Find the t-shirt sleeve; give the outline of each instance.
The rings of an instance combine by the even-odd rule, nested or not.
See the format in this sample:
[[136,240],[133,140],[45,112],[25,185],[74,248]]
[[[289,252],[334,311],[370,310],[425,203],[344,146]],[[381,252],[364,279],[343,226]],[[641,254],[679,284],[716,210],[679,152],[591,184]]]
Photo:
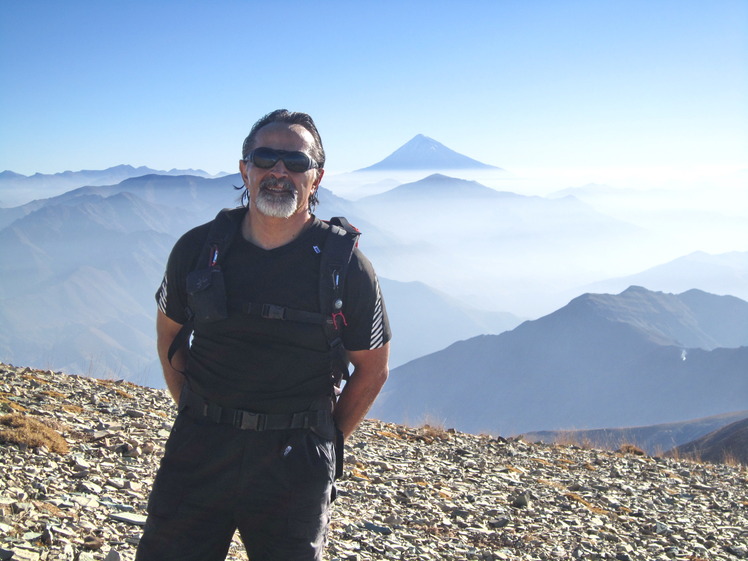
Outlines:
[[383,298],[376,274],[370,262],[360,251],[356,249],[349,265],[344,293],[345,297],[343,309],[346,319],[346,326],[343,333],[343,342],[346,350],[370,350],[384,346],[391,338],[391,332]]
[[176,243],[168,259],[165,274],[155,296],[158,309],[168,317],[179,324],[183,324],[188,321],[187,312],[188,303],[186,289],[186,278],[188,273],[194,269],[197,259],[207,232],[203,227],[198,227],[183,235]]

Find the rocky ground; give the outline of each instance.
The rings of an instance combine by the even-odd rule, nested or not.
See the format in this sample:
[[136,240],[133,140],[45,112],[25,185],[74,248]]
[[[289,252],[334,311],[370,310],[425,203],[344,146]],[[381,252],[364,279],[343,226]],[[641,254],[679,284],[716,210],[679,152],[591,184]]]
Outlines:
[[[327,559],[354,561],[381,559],[416,560],[544,560],[548,559],[687,560],[748,559],[748,470],[741,466],[703,464],[644,456],[635,449],[611,452],[470,435],[431,427],[409,428],[368,420],[351,440],[346,453],[346,473],[338,483],[339,497],[335,503]],[[147,496],[175,410],[165,392],[122,383],[0,365],[0,560],[131,561],[144,521]],[[228,559],[246,559],[239,541],[235,541]],[[16,443],[33,436],[41,439],[31,446]]]

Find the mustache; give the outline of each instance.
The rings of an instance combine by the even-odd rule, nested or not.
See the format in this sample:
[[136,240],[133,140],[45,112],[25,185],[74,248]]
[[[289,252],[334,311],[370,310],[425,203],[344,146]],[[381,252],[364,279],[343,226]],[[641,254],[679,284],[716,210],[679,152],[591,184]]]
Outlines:
[[271,188],[276,189],[280,188],[290,193],[295,193],[296,191],[295,185],[288,179],[281,179],[273,177],[267,177],[260,182],[260,189],[269,189]]

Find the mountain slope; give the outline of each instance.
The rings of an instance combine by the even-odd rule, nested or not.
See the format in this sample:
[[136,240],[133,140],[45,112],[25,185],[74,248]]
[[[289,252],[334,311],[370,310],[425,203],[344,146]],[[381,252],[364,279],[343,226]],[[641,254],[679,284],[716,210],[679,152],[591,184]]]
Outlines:
[[596,292],[617,292],[633,284],[646,287],[651,290],[658,290],[670,292],[682,292],[694,287],[716,294],[730,294],[745,300],[748,299],[748,251],[711,255],[700,251],[692,253],[632,275],[604,280],[587,285],[581,289],[574,289],[573,295],[583,291]]
[[[663,423],[678,419],[702,417],[744,409],[744,396],[748,394],[748,346],[737,348],[714,348],[722,343],[720,333],[712,328],[712,319],[687,304],[688,297],[649,292],[640,288],[632,288],[617,296],[586,294],[556,312],[499,335],[474,337],[395,369],[371,415],[390,421],[418,423],[429,417],[459,429],[474,432],[487,431],[508,434],[538,430],[631,426]],[[743,345],[748,345],[748,303],[739,300],[735,304],[743,312],[736,324]],[[718,302],[723,298],[701,293],[696,300]]]
[[358,171],[418,170],[480,169],[499,169],[494,166],[488,165],[453,151],[437,141],[421,134],[419,134],[381,161]]
[[[129,193],[136,196],[146,204],[163,205],[173,217],[160,230],[173,226],[173,221],[183,219],[186,226],[189,220],[198,220],[194,224],[204,222],[216,214],[221,208],[237,206],[240,193],[232,187],[243,184],[238,174],[213,179],[191,176],[166,176],[150,174],[127,179],[116,184],[80,187],[46,199],[39,199],[15,208],[0,208],[0,228],[6,227],[18,220],[44,207],[65,206],[75,206],[81,204],[89,197],[106,198],[124,193]],[[185,210],[189,215],[184,216]]]
[[154,294],[163,273],[165,262],[176,237],[165,231],[185,229],[185,222],[194,222],[195,215],[184,209],[150,203],[130,192],[119,192],[107,197],[87,191],[50,201],[0,231],[0,247],[7,259],[5,273],[0,280],[0,356],[13,362],[88,372],[95,363],[97,375],[126,377],[157,386],[162,384],[154,350]]
[[555,443],[573,443],[585,446],[603,449],[616,450],[627,444],[635,445],[651,455],[661,454],[677,446],[683,445],[740,420],[748,418],[748,410],[684,421],[647,426],[585,430],[549,431],[528,432],[522,435],[526,440],[534,442]]
[[694,441],[677,447],[670,455],[683,458],[691,458],[701,461],[706,461],[716,463],[732,463],[737,462],[748,466],[748,417],[741,420],[719,429]]
[[202,170],[182,170],[158,171],[142,166],[136,168],[129,165],[119,165],[103,170],[93,170],[69,171],[53,174],[44,174],[38,173],[31,176],[26,176],[8,171],[0,173],[0,206],[11,207],[23,204],[29,201],[52,197],[83,186],[96,186],[117,184],[127,179],[152,174],[156,174],[164,176],[182,176],[187,175],[203,177],[212,177]]
[[159,215],[142,212],[158,210],[133,196],[124,194],[97,200],[89,200],[83,205],[46,207],[0,232],[0,245],[9,257],[7,272],[0,281],[0,355],[5,360],[73,371],[90,372],[99,376],[120,376],[157,386],[162,385],[154,350],[154,293],[163,272],[165,260],[176,238],[148,228],[147,224]]
[[404,202],[418,203],[433,197],[459,201],[480,199],[493,200],[504,198],[512,198],[521,199],[521,196],[511,193],[502,193],[483,185],[476,181],[459,179],[436,173],[414,182],[399,185],[383,193],[360,199],[360,203],[379,206],[397,204]]
[[411,282],[405,283],[379,277],[395,342],[391,345],[390,367],[394,368],[411,360],[442,349],[456,341],[466,339],[481,334],[500,333],[516,326],[522,321],[512,314],[480,310],[469,306],[420,282]]

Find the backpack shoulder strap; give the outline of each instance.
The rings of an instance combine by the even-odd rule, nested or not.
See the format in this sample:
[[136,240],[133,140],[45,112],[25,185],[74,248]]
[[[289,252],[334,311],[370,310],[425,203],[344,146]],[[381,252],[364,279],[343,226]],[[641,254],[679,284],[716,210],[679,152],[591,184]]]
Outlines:
[[[196,265],[195,270],[210,269],[216,267],[225,255],[239,228],[246,211],[243,207],[232,209],[225,208],[218,213],[212,222]],[[168,353],[168,360],[170,365],[174,355],[188,340],[194,328],[194,313],[188,306],[186,310],[187,319],[171,343]]]
[[319,290],[320,309],[325,318],[324,329],[328,344],[331,350],[332,364],[331,370],[335,387],[339,387],[340,381],[348,377],[348,365],[342,344],[342,329],[347,323],[343,311],[343,289],[351,259],[361,233],[343,217],[334,217],[328,222],[329,230],[321,258]]
[[208,268],[216,266],[228,250],[239,228],[246,211],[243,207],[232,209],[225,208],[219,212],[212,222],[196,269]]

